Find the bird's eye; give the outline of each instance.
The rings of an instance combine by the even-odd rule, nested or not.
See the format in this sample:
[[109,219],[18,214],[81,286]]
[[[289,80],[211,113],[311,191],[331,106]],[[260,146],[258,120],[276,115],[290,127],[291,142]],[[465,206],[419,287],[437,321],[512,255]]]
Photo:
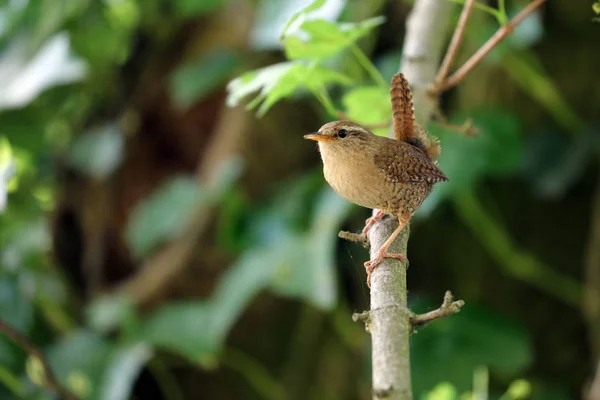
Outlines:
[[347,135],[347,131],[344,129],[342,129],[338,131],[338,136],[341,138],[345,138]]

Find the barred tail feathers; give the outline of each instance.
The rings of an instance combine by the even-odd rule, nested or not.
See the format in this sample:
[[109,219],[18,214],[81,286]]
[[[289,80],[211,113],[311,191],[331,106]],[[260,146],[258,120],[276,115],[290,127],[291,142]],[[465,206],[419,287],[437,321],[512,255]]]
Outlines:
[[398,73],[393,76],[390,94],[392,105],[394,130],[395,138],[401,141],[410,142],[416,138],[417,134],[414,128],[415,122],[412,95],[408,82],[402,73]]
[[435,160],[439,155],[441,150],[438,138],[430,138],[426,132],[416,123],[415,118],[412,94],[409,83],[402,73],[396,73],[392,79],[390,94],[392,104],[394,133],[397,140],[403,141],[421,149],[431,160]]

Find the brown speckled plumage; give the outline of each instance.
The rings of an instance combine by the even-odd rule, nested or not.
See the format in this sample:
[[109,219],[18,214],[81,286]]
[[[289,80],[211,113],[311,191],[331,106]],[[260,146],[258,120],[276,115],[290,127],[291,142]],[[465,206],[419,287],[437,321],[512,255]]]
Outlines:
[[[369,272],[385,257],[405,259],[403,255],[386,254],[387,248],[432,190],[434,184],[448,180],[434,160],[440,152],[439,142],[429,138],[422,128],[415,123],[411,92],[408,83],[402,74],[396,74],[392,80],[391,97],[393,109],[394,131],[396,140],[375,135],[366,128],[351,121],[337,121],[326,124],[316,133],[304,136],[309,139],[317,140],[324,165],[324,177],[337,193],[349,201],[368,208],[379,209],[385,213],[399,216],[400,226],[383,246],[375,259],[365,264]],[[370,219],[365,227],[364,234],[375,221]]]

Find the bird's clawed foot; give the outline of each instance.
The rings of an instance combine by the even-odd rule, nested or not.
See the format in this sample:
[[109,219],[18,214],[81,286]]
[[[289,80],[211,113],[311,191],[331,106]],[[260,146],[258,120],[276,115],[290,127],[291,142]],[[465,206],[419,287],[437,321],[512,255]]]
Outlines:
[[378,253],[375,258],[364,263],[367,273],[367,283],[370,288],[371,284],[371,274],[374,269],[379,265],[384,258],[392,258],[397,259],[404,262],[409,262],[406,256],[402,254],[392,253],[387,253],[383,247]]
[[367,236],[368,232],[370,229],[375,223],[380,221],[385,215],[385,213],[379,209],[378,208],[375,214],[375,215],[369,218],[365,221],[365,226],[363,229],[361,234],[363,238],[363,241],[368,242],[368,238]]

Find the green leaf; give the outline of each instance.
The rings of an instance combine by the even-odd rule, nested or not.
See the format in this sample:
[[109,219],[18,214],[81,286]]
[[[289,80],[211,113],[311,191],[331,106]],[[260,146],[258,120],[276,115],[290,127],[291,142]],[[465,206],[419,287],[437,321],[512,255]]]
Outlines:
[[135,0],[120,0],[118,1],[106,1],[105,3],[107,8],[106,12],[109,17],[109,19],[117,25],[125,29],[132,29],[136,27],[140,20],[141,12],[140,8]]
[[[282,1],[280,0],[262,0],[257,4],[251,38],[251,46],[255,49],[277,49],[281,48],[281,38],[283,33],[292,23],[293,25],[301,14],[306,16],[311,15],[316,18],[332,21],[337,19],[345,6],[346,0],[334,0],[324,1],[320,0],[316,2],[309,0]],[[308,6],[298,11],[299,5],[308,4]]]
[[54,343],[47,353],[50,364],[59,381],[83,398],[97,398],[100,382],[107,364],[110,359],[114,346],[97,334],[83,330],[72,333]]
[[316,206],[309,229],[301,234],[288,228],[277,234],[278,238],[277,246],[286,250],[279,253],[281,258],[277,262],[277,268],[274,272],[271,288],[280,295],[302,299],[316,307],[325,310],[330,310],[335,306],[337,298],[337,292],[335,266],[335,241],[341,224],[350,209],[351,204],[337,195],[333,190],[328,187],[320,193],[315,201]]
[[212,296],[205,301],[174,303],[162,307],[151,315],[141,326],[139,339],[180,354],[185,357],[206,367],[211,367],[215,364],[217,355],[221,350],[228,332],[252,299],[268,284],[281,253],[287,249],[276,246],[269,249],[248,251],[222,276]]
[[124,148],[124,138],[122,133],[116,125],[109,124],[102,127],[97,128],[84,133],[77,138],[74,143],[69,154],[69,158],[70,164],[81,172],[95,178],[101,179],[109,176],[120,164],[122,160]]
[[[524,327],[496,314],[488,309],[469,304],[459,313],[449,318],[439,320],[418,330],[411,338],[411,364],[414,392],[418,394],[442,381],[451,383],[460,392],[471,389],[472,371],[481,365],[487,365],[492,372],[507,377],[515,377],[533,362],[533,346],[531,338]],[[422,311],[428,311],[436,307],[431,306]]]
[[111,72],[107,68],[124,63],[129,56],[131,49],[131,42],[133,31],[128,25],[118,25],[114,23],[114,16],[107,12],[101,13],[97,12],[95,13],[87,13],[77,20],[71,31],[71,39],[73,50],[88,61],[90,68],[93,68],[96,73],[106,74]]
[[310,278],[301,297],[315,306],[324,310],[332,310],[336,304],[337,298],[336,257],[336,249],[337,235],[343,222],[351,208],[351,203],[338,196],[331,188],[326,187],[317,199],[317,205],[314,212],[312,229],[308,232],[308,253],[306,259],[310,259],[310,265],[299,266],[307,269],[306,273]]
[[91,328],[100,332],[108,332],[124,325],[131,319],[135,317],[135,309],[133,304],[130,299],[124,296],[111,295],[107,295],[96,299],[86,308],[86,316],[88,324]]
[[344,85],[352,83],[349,78],[332,70],[316,66],[308,66],[299,62],[286,62],[277,64],[264,68],[246,73],[230,82],[228,87],[227,105],[236,107],[243,98],[252,93],[260,90],[258,96],[249,104],[247,108],[255,108],[262,102],[257,114],[262,116],[277,102],[283,98],[287,98],[300,89],[307,89],[311,91],[319,91],[328,84],[336,83]]
[[145,344],[139,343],[134,345],[129,345],[115,349],[107,361],[107,365],[100,384],[100,394],[99,399],[121,400],[125,400],[129,399],[136,380],[144,366],[151,358],[152,352],[149,346]]
[[240,64],[240,56],[235,52],[227,50],[218,50],[186,63],[180,66],[173,74],[170,78],[169,86],[171,95],[175,103],[182,108],[186,108],[206,96],[219,87],[230,77],[233,72]]
[[8,187],[11,180],[15,174],[16,170],[15,162],[14,162],[10,145],[5,138],[0,138],[0,214],[5,209],[7,202]]
[[71,39],[66,33],[62,32],[54,35],[46,40],[42,48],[32,57],[27,57],[27,49],[25,41],[16,39],[10,42],[7,49],[0,53],[0,68],[3,72],[0,76],[0,109],[22,107],[30,103],[41,93],[51,87],[81,80],[86,74],[86,65],[78,58],[72,54],[70,43]]
[[165,182],[140,204],[136,207],[128,223],[126,233],[127,242],[135,257],[140,258],[146,256],[161,243],[177,237],[185,226],[185,222],[190,218],[196,207],[207,202],[207,196],[200,188],[197,181],[193,177],[179,176]]
[[[21,291],[17,280],[5,277],[0,280],[0,315],[2,315],[2,320],[17,330],[26,334],[29,330],[34,322],[34,306],[25,296]],[[0,363],[11,368],[18,368],[19,359],[21,358],[20,351],[17,351],[14,343],[3,335],[0,335]]]
[[195,17],[200,16],[207,13],[216,11],[222,7],[225,3],[225,0],[177,0],[174,2],[177,11],[179,15],[186,17]]
[[523,143],[520,122],[514,115],[501,110],[480,109],[469,113],[457,114],[450,119],[451,123],[459,125],[465,122],[468,118],[472,118],[474,126],[481,130],[474,137],[447,130],[435,124],[430,125],[431,134],[440,139],[442,149],[438,165],[451,181],[436,185],[431,195],[426,199],[418,213],[422,215],[430,212],[445,198],[472,186],[484,177],[501,177],[508,176],[516,172],[520,166],[523,158]]
[[[358,122],[364,125],[382,123],[390,120],[392,113],[392,108],[390,99],[389,90],[380,86],[367,86],[353,89],[345,94],[342,101],[346,113],[350,119]],[[389,136],[390,128],[374,129],[374,133],[383,136]]]
[[311,14],[311,13],[320,9],[326,4],[327,0],[316,0],[303,9],[294,14],[288,21],[285,25],[282,31],[282,38],[285,36],[288,30],[301,16],[305,16]]
[[213,323],[214,313],[209,304],[202,302],[181,302],[167,304],[150,315],[141,327],[139,335],[140,340],[150,343],[154,345],[177,353],[193,361],[205,366],[212,366],[215,362],[216,353],[222,342],[222,334]]
[[367,35],[376,27],[384,22],[386,18],[380,17],[376,17],[357,23],[346,23],[338,24],[322,20],[305,21],[298,29],[301,31],[294,35],[288,32],[284,39],[284,44],[286,55],[289,59],[309,59],[318,61],[331,56],[348,47],[362,37]]

